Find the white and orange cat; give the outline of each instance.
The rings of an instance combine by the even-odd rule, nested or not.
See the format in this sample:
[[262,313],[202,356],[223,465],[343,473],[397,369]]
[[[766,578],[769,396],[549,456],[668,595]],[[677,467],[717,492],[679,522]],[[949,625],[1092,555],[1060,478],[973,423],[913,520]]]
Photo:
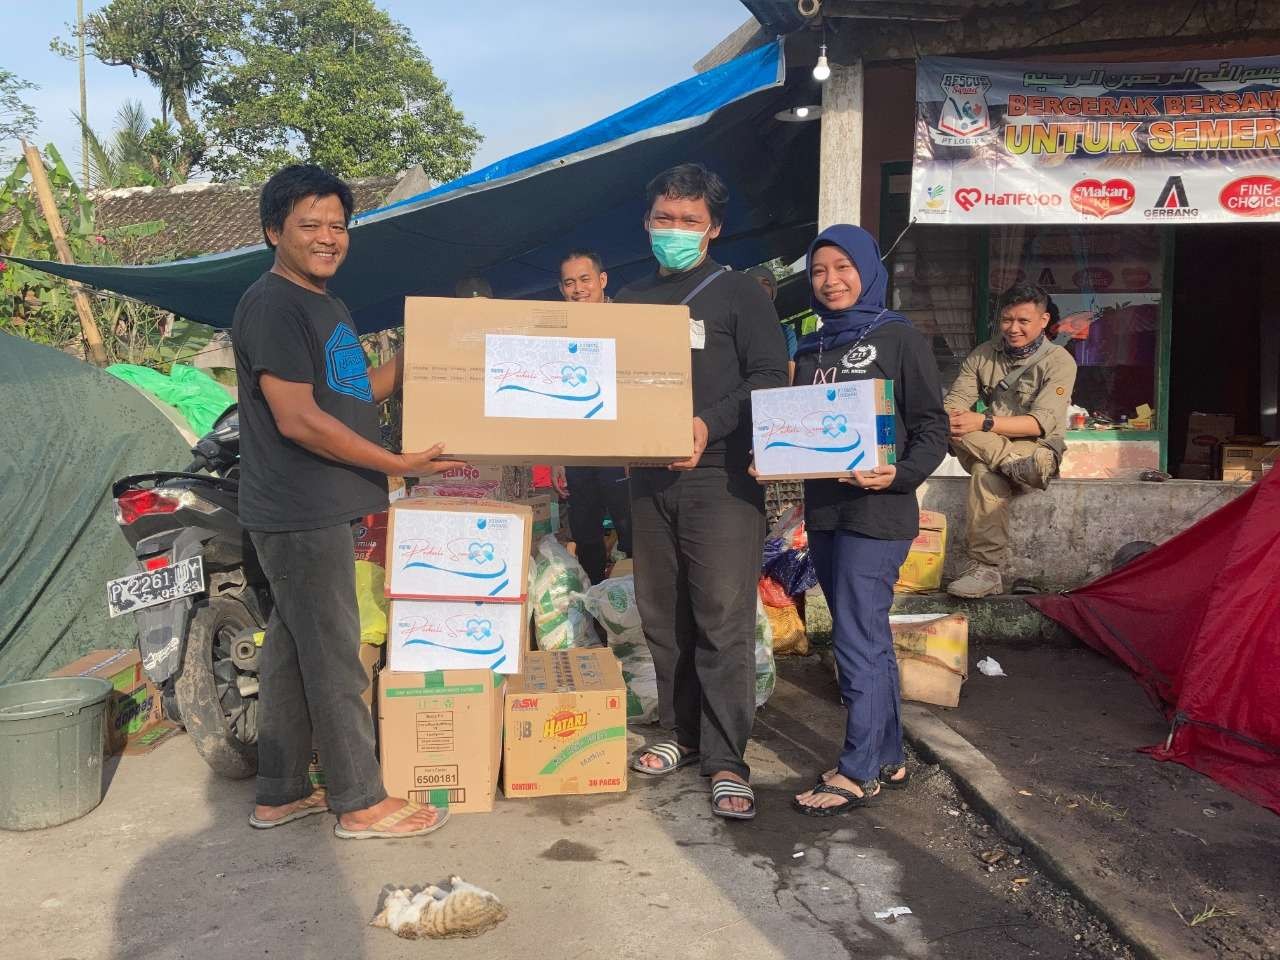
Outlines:
[[404,939],[474,937],[494,927],[506,917],[506,909],[493,893],[453,876],[450,880],[448,891],[432,884],[421,890],[389,886],[384,888],[381,908],[371,921],[372,926],[389,928],[395,935]]

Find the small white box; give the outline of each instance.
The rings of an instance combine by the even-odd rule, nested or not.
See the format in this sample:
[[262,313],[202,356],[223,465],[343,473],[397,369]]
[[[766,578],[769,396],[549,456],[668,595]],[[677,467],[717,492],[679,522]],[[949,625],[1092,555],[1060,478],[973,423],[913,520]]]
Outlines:
[[519,674],[528,628],[528,614],[524,603],[500,603],[394,600],[390,606],[388,638],[388,668],[400,672],[428,672],[440,670],[489,669],[501,674]]
[[386,594],[389,598],[446,600],[521,601],[526,593],[531,540],[532,510],[525,505],[461,499],[410,499],[395,502],[389,513]]
[[896,462],[893,383],[887,380],[864,380],[752,391],[751,395],[755,468],[761,479],[776,480],[816,479],[846,476],[853,470],[869,470]]

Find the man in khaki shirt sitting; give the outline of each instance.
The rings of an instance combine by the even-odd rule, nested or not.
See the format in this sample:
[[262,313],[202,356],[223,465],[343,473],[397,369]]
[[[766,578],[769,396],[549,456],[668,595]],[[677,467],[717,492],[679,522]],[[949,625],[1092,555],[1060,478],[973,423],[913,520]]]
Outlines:
[[[1066,419],[1076,375],[1076,363],[1068,351],[1047,340],[1044,332],[1049,322],[1048,295],[1038,286],[1023,284],[1007,290],[997,302],[998,336],[976,348],[965,360],[944,404],[950,418],[952,451],[971,476],[967,509],[968,561],[961,576],[947,587],[950,594],[971,599],[1003,592],[1001,566],[1007,562],[1009,548],[1008,503],[1012,495],[1029,490],[1044,490],[1057,471],[1065,448]],[[973,410],[980,400],[986,411]]]

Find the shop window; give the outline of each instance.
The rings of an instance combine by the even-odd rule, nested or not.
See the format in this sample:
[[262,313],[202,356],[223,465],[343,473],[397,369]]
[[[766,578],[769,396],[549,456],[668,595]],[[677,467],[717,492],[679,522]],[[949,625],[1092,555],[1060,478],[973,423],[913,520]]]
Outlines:
[[[1162,275],[1162,239],[1156,227],[1099,225],[1086,227],[994,227],[990,233],[988,289],[994,325],[994,305],[1000,293],[1014,283],[1029,282],[1043,287],[1053,298],[1061,319],[1053,332],[1055,341],[1071,352],[1079,368],[1072,403],[1088,411],[1090,430],[1160,430],[1165,425],[1157,423],[1159,379]],[[1138,419],[1138,413],[1152,411],[1145,420]]]

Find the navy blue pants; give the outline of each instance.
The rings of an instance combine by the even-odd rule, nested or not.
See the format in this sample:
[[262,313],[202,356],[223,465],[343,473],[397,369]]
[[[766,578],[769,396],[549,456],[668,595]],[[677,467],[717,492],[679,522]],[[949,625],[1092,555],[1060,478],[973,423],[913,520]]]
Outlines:
[[901,765],[904,761],[899,703],[899,678],[889,620],[895,582],[912,542],[879,540],[846,531],[826,532],[808,531],[811,557],[832,614],[834,651],[838,669],[840,689],[848,711],[845,740],[838,766],[840,774],[861,783],[877,777],[883,764]]

